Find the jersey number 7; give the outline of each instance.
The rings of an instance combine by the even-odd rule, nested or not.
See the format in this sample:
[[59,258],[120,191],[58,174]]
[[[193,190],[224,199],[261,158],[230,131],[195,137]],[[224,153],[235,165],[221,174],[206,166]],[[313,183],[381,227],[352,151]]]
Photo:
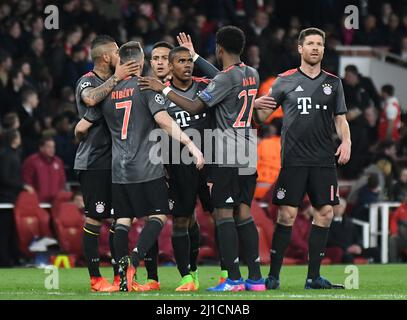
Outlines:
[[[233,125],[234,128],[250,127],[253,110],[255,98],[257,94],[257,89],[251,89],[247,90],[243,90],[239,93],[238,97],[239,99],[244,98],[243,105],[241,110],[236,120]],[[246,112],[249,96],[251,100],[250,103],[250,109],[247,121],[242,121],[242,119]]]
[[122,140],[126,140],[127,138],[128,124],[129,122],[132,105],[132,101],[130,100],[126,100],[128,101],[124,101],[115,103],[115,108],[118,109],[125,109],[124,115],[122,128],[121,133],[121,138]]

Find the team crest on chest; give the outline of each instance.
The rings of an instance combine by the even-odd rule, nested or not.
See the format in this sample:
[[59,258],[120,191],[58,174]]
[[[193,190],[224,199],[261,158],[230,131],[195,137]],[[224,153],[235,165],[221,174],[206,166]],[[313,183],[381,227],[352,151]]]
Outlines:
[[332,93],[332,86],[329,84],[323,84],[322,87],[323,87],[323,91],[325,95],[331,95]]

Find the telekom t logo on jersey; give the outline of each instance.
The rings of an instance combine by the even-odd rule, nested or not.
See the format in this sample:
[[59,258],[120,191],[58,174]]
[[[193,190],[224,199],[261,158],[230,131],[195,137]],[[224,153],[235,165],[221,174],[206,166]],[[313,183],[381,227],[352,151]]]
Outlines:
[[[311,114],[307,111],[313,108],[312,104],[312,100],[311,97],[299,97],[297,100],[299,110],[302,110],[300,114],[302,115],[306,115]],[[315,109],[320,110],[320,109],[325,110],[326,110],[329,108],[325,105],[321,106],[317,104],[316,106],[315,104]]]

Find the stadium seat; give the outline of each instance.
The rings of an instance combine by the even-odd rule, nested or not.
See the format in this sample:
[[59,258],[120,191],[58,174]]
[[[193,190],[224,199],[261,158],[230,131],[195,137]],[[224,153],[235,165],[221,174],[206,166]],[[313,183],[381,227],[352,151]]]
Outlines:
[[82,248],[82,238],[84,221],[84,217],[83,215],[74,203],[65,202],[60,204],[59,212],[57,216],[54,220],[55,229],[59,242],[61,250],[69,254],[74,254],[77,258],[82,257],[83,253]]
[[251,213],[253,217],[253,219],[257,227],[261,227],[263,229],[264,233],[265,239],[267,242],[269,247],[271,247],[272,240],[274,231],[274,224],[272,220],[266,215],[265,210],[260,207],[257,201],[253,201],[251,207]]
[[21,192],[18,197],[15,204],[14,210],[16,225],[19,241],[19,247],[21,252],[28,257],[33,257],[33,254],[28,249],[30,242],[36,237],[52,237],[50,229],[50,218],[48,212],[39,207],[39,203],[37,195],[33,193]]
[[60,191],[56,196],[52,204],[51,210],[50,211],[52,219],[53,219],[57,216],[60,211],[60,209],[59,209],[61,204],[66,202],[70,202],[72,198],[72,192],[62,191]]
[[259,236],[259,252],[261,264],[266,264],[266,265],[270,263],[270,243],[267,238],[266,233],[266,232],[262,227],[258,226],[257,227],[257,228]]

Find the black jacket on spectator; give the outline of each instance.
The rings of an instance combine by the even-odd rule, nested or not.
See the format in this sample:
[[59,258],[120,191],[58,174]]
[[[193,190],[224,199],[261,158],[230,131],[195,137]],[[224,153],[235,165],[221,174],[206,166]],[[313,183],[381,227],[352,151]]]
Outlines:
[[10,147],[5,147],[0,150],[0,202],[10,203],[14,203],[19,193],[23,189],[23,184],[21,174],[21,163],[20,152]]
[[334,218],[331,224],[328,238],[327,247],[339,247],[346,251],[348,247],[354,244],[361,245],[359,233],[355,225],[353,224],[352,219],[344,216],[342,220]]

